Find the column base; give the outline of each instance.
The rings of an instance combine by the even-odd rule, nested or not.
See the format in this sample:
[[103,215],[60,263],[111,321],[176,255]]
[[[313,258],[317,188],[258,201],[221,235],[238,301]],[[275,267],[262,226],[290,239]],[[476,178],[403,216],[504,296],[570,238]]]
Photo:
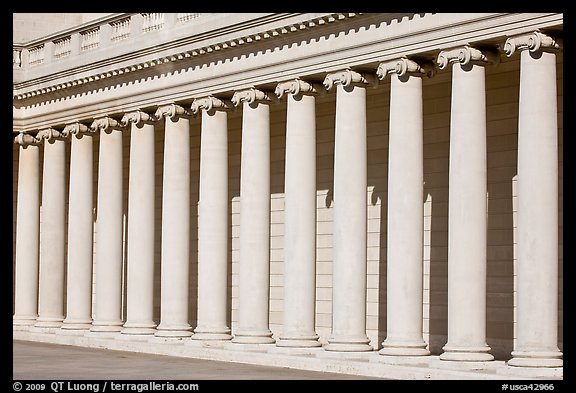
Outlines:
[[136,323],[126,322],[123,326],[121,330],[121,334],[130,335],[152,335],[156,333],[156,326],[157,326],[154,322],[142,323]]
[[30,315],[31,316],[21,315],[14,315],[13,318],[13,325],[16,326],[31,326],[35,324],[37,320],[38,316],[34,316]]
[[192,328],[189,324],[183,325],[177,325],[167,326],[165,323],[163,326],[162,322],[156,329],[155,337],[164,338],[185,338],[189,337],[193,335]]
[[315,334],[308,335],[281,335],[276,343],[276,346],[281,347],[320,347],[322,343],[318,342],[319,336]]
[[514,357],[507,362],[508,366],[519,367],[531,367],[554,368],[563,367],[562,352],[558,351],[514,351],[510,354]]
[[232,339],[231,330],[228,328],[209,328],[197,327],[194,331],[194,335],[190,338],[194,340],[211,341],[228,341]]
[[491,361],[495,358],[488,352],[492,349],[488,346],[468,347],[460,347],[445,345],[443,348],[444,351],[439,357],[440,360],[451,361],[467,361],[478,362]]
[[59,328],[63,325],[64,317],[38,317],[34,326],[34,327],[45,328]]
[[92,320],[90,319],[70,319],[66,318],[63,322],[61,329],[68,330],[89,330],[92,326]]
[[378,353],[382,355],[399,356],[426,356],[430,355],[430,351],[426,349],[427,344],[423,341],[411,341],[391,340],[387,339],[382,343],[383,347]]
[[241,332],[237,332],[234,336],[231,341],[232,343],[245,344],[271,344],[276,342],[272,337],[272,332],[269,330],[263,330],[265,331]]
[[340,337],[342,338],[334,337],[330,337],[328,340],[328,344],[323,347],[326,351],[349,352],[359,352],[374,351],[373,347],[369,345],[370,341],[367,336],[363,336],[365,337],[356,338]]
[[92,326],[90,329],[90,332],[120,332],[122,328],[123,322],[121,321],[93,321]]

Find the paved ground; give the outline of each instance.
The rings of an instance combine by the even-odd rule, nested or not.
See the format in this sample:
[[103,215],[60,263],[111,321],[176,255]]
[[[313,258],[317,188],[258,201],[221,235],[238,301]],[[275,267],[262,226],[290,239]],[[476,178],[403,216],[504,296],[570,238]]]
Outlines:
[[335,380],[366,380],[375,378],[298,370],[233,363],[127,352],[21,341],[13,341],[13,380],[177,380]]

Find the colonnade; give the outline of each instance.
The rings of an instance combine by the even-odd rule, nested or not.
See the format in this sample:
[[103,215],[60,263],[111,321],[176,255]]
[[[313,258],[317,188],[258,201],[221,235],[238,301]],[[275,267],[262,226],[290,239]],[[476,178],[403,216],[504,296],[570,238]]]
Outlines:
[[[434,75],[434,66],[420,59],[403,57],[381,63],[375,73],[348,68],[326,74],[323,85],[304,77],[279,83],[274,93],[257,87],[235,91],[230,99],[209,95],[195,99],[189,109],[175,103],[159,106],[154,114],[137,110],[125,113],[121,120],[106,116],[94,120],[89,127],[80,121],[66,125],[63,130],[43,129],[37,135],[19,134],[14,141],[20,145],[18,187],[14,324],[32,327],[161,337],[165,339],[223,340],[239,344],[273,344],[286,347],[320,347],[315,327],[316,131],[315,97],[323,89],[336,89],[334,172],[334,218],[332,331],[323,349],[333,352],[374,351],[366,334],[367,151],[366,89],[380,79],[391,78],[389,137],[387,247],[387,336],[379,353],[384,356],[429,356],[422,329],[423,221],[423,132],[422,79]],[[520,83],[518,137],[518,194],[517,335],[510,366],[562,367],[562,355],[557,346],[558,185],[556,69],[555,54],[560,45],[552,38],[537,32],[508,38],[504,50],[509,57],[520,50]],[[486,342],[487,180],[485,69],[498,62],[499,54],[484,49],[465,46],[439,51],[437,66],[452,69],[450,140],[448,258],[448,338],[439,359],[450,361],[488,361],[494,359]],[[285,179],[284,329],[275,340],[269,326],[270,220],[270,103],[287,97]],[[227,324],[228,176],[227,111],[233,106],[242,107],[242,125],[240,195],[240,254],[238,322],[233,332]],[[189,323],[188,300],[190,245],[190,119],[193,114],[201,116],[198,246],[198,319],[194,331]],[[157,122],[165,122],[162,189],[160,322],[157,326],[153,319],[155,177],[154,136]],[[122,320],[122,194],[122,132],[130,127],[128,202],[126,320]],[[93,134],[99,133],[94,305],[92,309]],[[65,247],[65,142],[71,139],[67,259]],[[39,148],[44,147],[43,174],[39,172]],[[65,260],[69,265],[65,300],[64,295]]]

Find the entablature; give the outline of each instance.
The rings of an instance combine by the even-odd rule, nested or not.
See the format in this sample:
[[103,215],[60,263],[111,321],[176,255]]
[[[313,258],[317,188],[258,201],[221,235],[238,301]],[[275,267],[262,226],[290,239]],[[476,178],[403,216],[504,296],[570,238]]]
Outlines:
[[[229,100],[237,90],[254,88],[274,90],[276,83],[300,77],[320,84],[328,73],[350,68],[363,72],[376,72],[380,63],[402,57],[414,57],[434,63],[441,50],[461,45],[479,45],[496,49],[504,56],[502,49],[507,37],[536,30],[562,33],[563,13],[412,14],[256,14],[200,16],[187,22],[200,22],[204,17],[225,25],[219,28],[213,23],[212,30],[194,35],[184,28],[178,33],[167,30],[156,46],[151,45],[156,41],[146,41],[146,50],[125,46],[126,53],[116,55],[111,51],[108,59],[86,63],[84,71],[70,66],[59,71],[39,65],[34,74],[27,71],[27,80],[14,84],[14,132],[24,132],[74,121],[172,103],[190,104],[195,98],[216,95]],[[171,20],[178,20],[178,14],[174,14]],[[161,33],[160,29],[149,34]]]

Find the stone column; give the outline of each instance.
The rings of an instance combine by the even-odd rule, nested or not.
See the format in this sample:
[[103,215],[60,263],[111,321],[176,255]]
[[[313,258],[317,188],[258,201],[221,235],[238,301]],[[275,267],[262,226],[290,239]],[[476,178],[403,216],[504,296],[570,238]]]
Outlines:
[[192,329],[188,320],[190,233],[190,130],[188,114],[184,108],[173,104],[158,107],[155,115],[158,119],[165,117],[165,137],[163,179],[161,263],[161,318],[155,336],[177,339],[192,336]]
[[13,318],[13,325],[29,326],[34,324],[38,316],[38,294],[39,260],[40,216],[40,178],[39,143],[32,135],[20,133],[13,141],[20,145],[19,151],[18,174],[17,209],[15,262],[15,312]]
[[269,283],[270,261],[270,149],[269,96],[264,92],[253,88],[235,92],[231,100],[235,106],[243,105],[241,160],[240,209],[241,209],[240,240],[239,306],[239,315],[238,326],[233,339],[233,343],[260,344],[274,343],[269,326]]
[[123,126],[115,120],[109,117],[97,118],[90,127],[100,131],[96,225],[95,301],[93,326],[90,330],[94,332],[119,332],[122,327],[122,279],[123,257],[123,197],[122,134]]
[[44,154],[42,196],[42,213],[40,227],[40,269],[39,292],[39,314],[35,326],[42,328],[56,328],[61,326],[64,319],[64,289],[65,267],[65,229],[66,179],[65,156],[65,142],[61,137],[60,132],[53,129],[46,129],[40,131],[36,138],[44,138]]
[[317,87],[305,81],[298,79],[278,84],[275,92],[280,100],[285,93],[287,97],[286,144],[285,175],[285,252],[283,332],[278,341],[276,346],[287,347],[317,347],[321,345],[315,332],[316,250],[316,131],[315,96]]
[[381,355],[421,356],[430,354],[423,339],[423,205],[423,116],[422,77],[432,75],[434,69],[402,57],[402,59],[380,64],[377,71],[378,79],[383,79],[390,73],[391,81],[389,135],[387,253],[387,336],[380,351]]
[[121,123],[125,126],[130,125],[130,156],[128,202],[127,259],[127,293],[126,320],[120,333],[131,335],[149,335],[155,333],[156,324],[153,319],[155,238],[155,137],[154,122],[155,118],[142,111],[132,111],[124,114]]
[[443,360],[474,361],[486,361],[494,359],[486,342],[486,280],[487,258],[487,159],[486,142],[485,63],[497,62],[498,56],[490,52],[483,52],[468,46],[440,52],[437,62],[442,69],[452,64],[452,85],[450,141],[449,176],[448,284],[448,342],[443,348],[444,352],[439,356]]
[[89,330],[92,322],[92,284],[93,260],[93,130],[81,123],[73,123],[65,126],[62,135],[71,138],[69,200],[68,223],[68,253],[66,318],[63,323],[62,329],[71,330]]
[[509,365],[529,367],[563,367],[562,354],[557,346],[558,318],[558,146],[556,58],[555,53],[562,45],[553,38],[537,32],[507,39],[504,49],[509,57],[516,51],[520,50],[520,82],[518,138],[518,199],[517,222],[517,299],[516,342]]
[[335,149],[334,156],[334,192],[333,279],[333,307],[332,334],[328,339],[328,343],[324,348],[329,351],[372,351],[366,331],[367,237],[367,136],[366,113],[366,85],[370,76],[347,69],[339,72],[328,74],[323,83],[327,90],[336,85]]
[[198,322],[192,338],[199,340],[228,340],[232,338],[227,321],[228,229],[228,134],[227,117],[228,103],[215,97],[210,96],[197,99],[193,103],[191,109],[195,114],[201,111],[201,137],[198,236]]

